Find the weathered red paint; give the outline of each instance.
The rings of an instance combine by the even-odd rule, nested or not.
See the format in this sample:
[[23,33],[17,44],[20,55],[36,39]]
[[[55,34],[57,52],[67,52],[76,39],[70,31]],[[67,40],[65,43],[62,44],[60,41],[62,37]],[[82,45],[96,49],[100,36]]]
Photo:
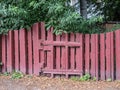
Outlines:
[[85,71],[86,75],[88,73],[90,73],[90,36],[91,35],[87,34],[85,36]]
[[33,74],[33,61],[32,48],[32,32],[30,31],[31,30],[27,31],[28,36],[27,34],[28,44],[27,43],[28,46],[28,72],[29,74]]
[[[71,66],[70,64],[72,70],[74,70],[75,62],[75,49],[76,48],[72,47],[70,49],[70,57],[71,63],[70,61]],[[72,37],[70,37],[70,41],[73,42],[74,42],[75,37],[73,33],[69,35]]]
[[116,54],[115,52],[116,56],[116,79],[119,80],[120,80],[120,30],[116,30],[118,31],[115,31],[115,38],[116,36],[115,41],[115,46],[116,44],[115,48]]
[[84,62],[83,59],[84,61],[83,56],[83,46],[84,48],[83,43],[83,34],[80,34],[80,40],[81,44],[80,47],[81,45],[80,50],[80,54],[79,52],[80,58],[80,70],[79,68],[81,75],[83,75],[83,65],[84,67],[83,62]]
[[[66,51],[64,52],[66,52],[65,56],[66,54],[65,58],[66,56],[65,60],[66,58],[66,70],[68,70],[69,65],[68,61],[69,63],[68,58],[68,49],[69,49],[67,45],[65,46]],[[68,42],[68,34],[67,33],[65,39],[66,45]],[[68,75],[67,76],[68,78]]]
[[115,76],[114,72],[114,68],[115,64],[114,59],[115,58],[114,54],[115,56],[114,52],[115,54],[114,49],[114,32],[110,32],[111,36],[110,38],[111,46],[110,45],[111,51],[110,50],[111,54],[110,57],[111,55],[111,79],[114,80],[114,74]]
[[110,51],[111,53],[110,48],[110,43],[111,45],[110,41],[110,37],[111,37],[110,33],[107,33],[106,36],[106,79],[112,78],[111,77],[111,64]]
[[[64,69],[66,69],[66,52],[65,47],[61,47],[61,67],[62,71]],[[65,41],[65,34],[63,34],[61,38],[61,41]]]
[[105,34],[100,34],[100,78],[101,80],[105,80]]
[[14,32],[14,40],[15,44],[14,42],[15,46],[15,70],[19,71],[20,69],[20,64],[19,59],[20,61],[19,54],[19,33],[18,32],[20,31],[16,30]]
[[6,72],[6,67],[7,65],[6,60],[6,54],[7,56],[6,52],[7,54],[6,49],[7,49],[6,46],[7,45],[6,42],[6,36],[4,35],[2,35],[2,64],[3,62],[2,72]]
[[77,32],[76,37],[76,42],[79,42],[80,43],[78,48],[76,48],[76,70],[79,71],[79,75],[82,75],[83,70],[82,65],[83,61],[81,60],[83,59],[82,54],[83,53],[82,50],[82,46],[81,41],[82,43],[82,38],[81,34],[78,34]]
[[96,41],[95,38],[95,34],[92,34],[91,37],[91,75],[92,77],[96,77],[96,50],[95,52],[96,46],[95,48],[96,44],[95,46],[96,42],[95,44]]
[[96,70],[95,69],[96,74],[96,78],[98,81],[99,77],[99,68],[98,70],[99,66],[98,55],[99,54],[98,51],[98,44],[99,46],[98,38],[98,34],[95,34],[95,61],[96,59],[95,64],[96,68],[95,66]]
[[13,32],[11,31],[9,31],[7,37],[7,72],[12,72],[13,68],[13,60],[14,62],[13,57],[13,52],[14,54],[13,47]]
[[[47,68],[50,69],[54,69],[52,67],[53,65],[52,60],[54,59],[51,59],[51,45],[49,46],[48,47],[48,50],[44,50],[47,51]],[[46,38],[47,36],[47,41],[51,41],[51,37],[50,33],[51,35],[51,30],[48,30],[47,34]],[[47,46],[42,47],[44,48],[47,47]]]
[[41,44],[37,41],[39,41],[39,23],[35,23],[32,28],[33,30],[33,51],[34,65],[34,73],[35,75],[39,75],[40,68],[39,65],[39,48],[38,47],[40,46],[37,46]]
[[40,33],[41,31],[40,36],[41,36],[39,44],[41,48],[40,51],[40,55],[41,55],[39,59],[40,59],[40,64],[41,62],[40,67],[40,69],[44,67],[45,67],[46,64],[45,61],[46,58],[44,57],[46,56],[44,50],[43,51],[44,46],[43,45],[43,40],[44,42],[46,37],[45,32],[45,26],[43,22],[41,22],[40,25]]
[[61,69],[64,70],[65,69],[66,71],[66,56],[65,47],[61,47]]
[[26,41],[25,43],[26,39],[25,31],[26,30],[22,29],[18,32],[20,33],[19,37],[20,41],[20,71],[21,71],[25,74],[27,71],[27,67],[26,62],[27,64],[26,55],[27,57],[26,50]]
[[[57,46],[56,49],[56,69],[59,70],[60,68],[61,61],[60,56],[60,47]],[[56,37],[56,41],[60,41],[60,35],[59,35],[57,36]]]

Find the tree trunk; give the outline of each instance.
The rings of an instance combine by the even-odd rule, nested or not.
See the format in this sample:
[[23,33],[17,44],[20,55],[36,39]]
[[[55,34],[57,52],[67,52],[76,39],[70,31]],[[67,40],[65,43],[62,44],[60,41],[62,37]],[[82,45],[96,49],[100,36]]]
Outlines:
[[80,4],[80,13],[83,18],[87,19],[87,1],[85,0],[79,0]]

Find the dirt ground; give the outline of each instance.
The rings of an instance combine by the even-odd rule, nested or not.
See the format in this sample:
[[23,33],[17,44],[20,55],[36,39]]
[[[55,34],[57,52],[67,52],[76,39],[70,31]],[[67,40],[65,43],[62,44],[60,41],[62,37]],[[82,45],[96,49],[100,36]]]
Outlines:
[[40,76],[41,77],[31,76],[25,76],[24,78],[20,79],[11,79],[10,76],[6,76],[2,75],[0,77],[0,90],[120,90],[120,81],[106,82],[108,81],[83,81],[85,82],[75,81],[70,79],[60,78],[52,78]]

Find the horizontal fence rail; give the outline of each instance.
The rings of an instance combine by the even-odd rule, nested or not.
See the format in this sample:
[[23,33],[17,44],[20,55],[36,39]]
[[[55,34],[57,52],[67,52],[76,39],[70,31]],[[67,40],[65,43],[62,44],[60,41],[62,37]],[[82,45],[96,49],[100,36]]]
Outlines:
[[47,32],[45,29],[44,23],[43,22],[39,23],[36,23],[32,26],[30,30],[25,30],[25,29],[9,31],[7,35],[0,35],[0,61],[2,64],[1,68],[1,72],[11,72],[15,70],[23,72],[25,74],[33,74],[37,75],[44,74],[49,74],[53,77],[56,75],[64,75],[67,77],[69,77],[73,75],[77,75],[81,76],[85,74],[90,74],[92,78],[96,77],[98,81],[99,80],[105,80],[109,79],[116,80],[120,80],[120,56],[119,58],[120,50],[120,30],[117,30],[112,32],[97,34],[82,34],[78,33],[74,34],[72,33],[59,35],[55,35],[52,33],[53,29],[52,27]]

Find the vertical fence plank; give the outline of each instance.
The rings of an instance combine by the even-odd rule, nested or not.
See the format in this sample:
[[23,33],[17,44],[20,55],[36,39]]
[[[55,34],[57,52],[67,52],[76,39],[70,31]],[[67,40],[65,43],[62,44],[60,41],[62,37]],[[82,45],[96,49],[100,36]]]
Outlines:
[[99,54],[98,49],[99,49],[98,46],[99,42],[98,41],[98,34],[95,34],[95,40],[96,38],[95,42],[96,46],[95,44],[95,60],[96,64],[95,62],[96,66],[95,69],[96,67],[96,78],[98,81],[99,77],[99,67],[98,54]]
[[113,34],[115,33],[111,32],[110,31],[111,36],[110,37],[111,47],[110,45],[111,49],[111,52],[110,50],[111,54],[110,57],[111,55],[111,75],[113,81],[114,79],[114,64],[115,66],[114,61],[114,56],[115,58],[114,53],[114,35]]
[[26,55],[27,57],[26,52],[26,45],[25,41],[26,43],[25,34],[25,30],[23,28],[21,31],[20,29],[19,35],[20,33],[19,37],[20,41],[20,71],[24,73],[25,74],[27,70],[25,69],[27,68],[26,63],[27,59],[26,61]]
[[[81,66],[80,67],[81,63],[80,65],[81,61],[80,63],[80,57],[79,53],[82,53],[80,52],[81,44],[80,47],[76,48],[76,70],[79,70]],[[76,42],[81,43],[80,40],[80,34],[78,33],[76,33]]]
[[[60,59],[60,47],[58,45],[56,48],[56,69],[59,70],[60,68],[60,62],[61,64]],[[56,37],[56,41],[60,41],[60,35],[57,35]]]
[[[51,56],[51,51],[50,50],[48,51],[47,49],[47,69],[52,69],[52,65],[51,67],[52,63]],[[47,37],[46,35],[47,38],[48,43],[51,39],[51,34],[50,36],[51,30],[51,29],[47,31]],[[49,46],[49,49],[51,49],[51,46]]]
[[85,73],[90,73],[90,36],[91,35],[87,34],[85,36]]
[[[70,50],[71,53],[70,54],[71,65],[70,65],[72,70],[74,70],[75,62],[75,48],[71,47]],[[70,41],[73,42],[74,42],[75,37],[73,33],[71,33],[70,36]]]
[[[53,54],[54,50],[55,52],[53,44],[50,46],[51,52],[50,56],[51,54],[51,59],[50,57],[51,61],[51,68],[54,69],[54,52]],[[53,37],[54,39],[53,34],[53,27],[51,27],[50,34],[50,42],[53,43]]]
[[[39,75],[40,70],[39,65],[39,51],[38,47],[39,43],[38,44],[39,36],[39,23],[35,23],[32,28],[33,30],[33,50],[34,64],[34,73],[35,75]],[[44,34],[44,33],[43,32],[43,34]]]
[[83,44],[81,37],[82,39],[81,34],[77,33],[76,36],[76,42],[79,42],[80,43],[80,47],[78,48],[76,48],[76,70],[79,70],[80,71],[80,75],[82,75],[82,62],[83,64],[82,59],[83,59],[82,54],[83,53],[81,47],[82,49],[82,42]]
[[80,65],[81,63],[80,67],[81,66],[79,70],[80,70],[82,76],[83,74],[83,59],[84,61],[83,56],[83,34],[80,34],[80,40],[81,44],[80,53],[81,51],[80,56]]
[[28,73],[31,74],[33,73],[33,63],[32,59],[33,61],[32,48],[32,30],[28,30],[30,31],[27,31],[28,35],[27,40],[28,38]]
[[106,79],[111,78],[111,64],[110,51],[111,53],[110,48],[110,36],[111,38],[110,33],[106,33]]
[[95,34],[92,34],[91,37],[91,75],[92,77],[96,77],[96,66],[95,53],[95,42],[96,42],[95,38]]
[[120,52],[120,30],[116,30],[118,31],[115,31],[115,46],[116,44],[115,48],[116,54],[115,52],[116,56],[116,79],[119,80],[120,80],[120,54],[119,56]]
[[[50,46],[51,54],[50,52],[50,57],[51,65],[50,66],[53,71],[54,67],[54,50],[55,52],[53,44]],[[53,30],[53,27],[51,27],[50,30],[49,35],[50,33],[50,42],[53,43],[53,33],[52,34]],[[54,77],[53,73],[52,75],[51,73],[51,77]]]
[[2,72],[6,72],[6,67],[7,67],[6,63],[7,65],[6,60],[6,53],[7,55],[6,48],[7,50],[6,46],[7,42],[6,44],[6,39],[5,35],[2,35],[2,64],[3,62]]
[[66,68],[66,58],[65,53],[66,55],[65,51],[65,47],[61,47],[61,68],[62,70]]
[[101,80],[105,80],[105,34],[100,34],[100,72]]
[[[53,53],[54,49],[53,45],[51,45],[49,46],[50,50],[50,51],[47,52],[47,65],[49,66],[46,66],[50,69],[53,69],[54,65],[54,61],[53,58],[54,60],[53,55],[54,57]],[[51,27],[50,30],[47,31],[48,35],[47,33],[48,37],[47,35],[47,41],[51,42],[52,44],[53,42],[53,35],[52,30],[53,32],[53,27]]]
[[[65,55],[66,59],[65,57],[66,61],[66,66],[65,64],[66,68],[65,66],[67,72],[69,66],[68,61],[69,63],[68,58],[68,46],[66,45],[65,49],[66,49],[65,53],[66,51],[66,57]],[[68,41],[68,33],[66,33],[65,42],[67,45]],[[67,73],[66,74],[66,78],[68,78],[69,77]]]
[[[42,43],[44,41],[46,37],[45,32],[45,26],[43,22],[41,22],[40,25],[40,31],[41,33],[40,34],[41,38],[40,39]],[[40,68],[43,68],[43,64],[46,65],[45,60],[45,53],[43,49],[42,48],[40,51],[40,59],[41,63]],[[39,45],[42,47],[43,48],[43,45]]]
[[[49,47],[50,51],[47,52],[47,66],[49,69],[53,69],[53,45],[50,45]],[[49,28],[51,29],[47,31],[48,35],[47,33],[47,41],[51,42],[52,44],[53,40],[53,32],[52,34],[53,28]]]
[[[46,59],[47,69],[52,69],[51,64],[52,64],[51,61],[51,51],[46,51],[47,53],[47,59],[46,57],[47,61]],[[49,45],[49,47],[50,47],[50,46]]]
[[[61,47],[61,69],[66,69],[66,52],[65,49],[66,51],[65,47]],[[65,41],[65,34],[63,34],[61,38],[61,41]]]
[[14,53],[13,48],[13,39],[14,41],[13,36],[13,32],[11,31],[8,32],[7,41],[7,72],[12,72],[13,68],[13,62],[14,58],[13,57]]
[[16,30],[14,32],[14,36],[15,48],[15,70],[17,70],[18,72],[19,68],[19,39],[18,32],[20,31]]

